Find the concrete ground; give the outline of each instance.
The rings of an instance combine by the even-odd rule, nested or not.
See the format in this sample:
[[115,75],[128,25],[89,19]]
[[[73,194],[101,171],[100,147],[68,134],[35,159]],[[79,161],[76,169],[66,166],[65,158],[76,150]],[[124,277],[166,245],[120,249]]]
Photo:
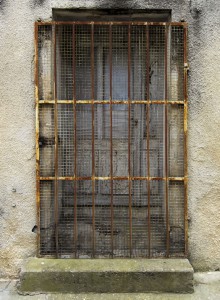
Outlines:
[[18,294],[16,288],[17,281],[15,280],[8,281],[0,280],[0,300],[65,300],[71,299],[76,300],[109,300],[113,299],[122,300],[158,300],[162,299],[167,300],[214,300],[220,300],[220,272],[207,272],[203,273],[194,273],[194,284],[195,292],[192,294],[164,294],[160,293],[136,294],[75,294],[44,294],[26,295],[26,296]]

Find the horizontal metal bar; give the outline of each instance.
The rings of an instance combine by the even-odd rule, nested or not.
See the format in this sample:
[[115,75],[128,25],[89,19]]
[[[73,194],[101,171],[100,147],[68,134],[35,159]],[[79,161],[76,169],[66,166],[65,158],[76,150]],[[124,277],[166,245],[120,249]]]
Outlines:
[[50,22],[35,22],[35,24],[39,26],[46,25],[90,25],[135,25],[162,26],[168,26],[166,25],[173,26],[179,26],[186,27],[188,23],[184,22],[154,22],[134,21],[114,21],[116,22],[108,21],[96,21],[98,22],[90,21],[66,21],[68,22],[62,21],[52,21]]
[[[57,180],[78,180],[99,180],[103,181],[110,180],[147,180],[164,181],[168,180],[169,181],[184,181],[188,179],[184,177],[144,177],[127,177],[129,176],[121,177],[81,177],[70,176],[68,177],[57,177]],[[55,177],[40,177],[40,180],[44,181],[51,180],[55,180]]]
[[[125,100],[111,100],[113,101],[107,100],[76,100],[76,104],[111,104],[109,103],[116,104],[139,104],[166,104],[166,103],[165,100],[133,100],[129,101]],[[57,100],[57,103],[60,104],[73,104],[74,102],[74,100]],[[55,100],[39,100],[39,104],[55,104]],[[167,104],[184,104],[184,100],[180,101],[176,101],[168,100],[168,102]]]

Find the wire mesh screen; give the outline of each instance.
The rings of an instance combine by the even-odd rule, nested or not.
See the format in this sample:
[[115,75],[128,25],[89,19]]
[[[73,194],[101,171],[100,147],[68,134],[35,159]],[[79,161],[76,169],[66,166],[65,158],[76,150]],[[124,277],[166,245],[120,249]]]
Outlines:
[[187,206],[186,119],[187,107],[186,82],[186,23],[104,22],[71,22],[65,23],[36,23],[36,59],[37,149],[37,197],[39,221],[39,255],[66,258],[168,257],[186,255],[187,245]]

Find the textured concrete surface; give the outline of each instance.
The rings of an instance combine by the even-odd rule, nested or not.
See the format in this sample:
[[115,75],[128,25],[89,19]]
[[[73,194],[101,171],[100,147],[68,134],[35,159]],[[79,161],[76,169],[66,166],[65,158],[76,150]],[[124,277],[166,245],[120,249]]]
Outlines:
[[35,179],[35,116],[33,71],[34,53],[34,21],[38,19],[49,20],[52,15],[52,8],[127,8],[172,9],[172,21],[179,21],[183,19],[189,23],[189,61],[190,65],[189,80],[189,134],[188,138],[189,186],[188,198],[189,208],[189,258],[195,270],[220,270],[220,220],[219,216],[220,212],[219,198],[220,194],[220,141],[219,137],[220,127],[220,70],[219,66],[220,56],[220,6],[216,0],[166,0],[134,0],[125,1],[89,0],[77,1],[67,0],[23,0],[17,1],[5,0],[0,2],[0,58],[0,110],[1,114],[0,131],[0,167],[1,171],[0,196],[0,277],[17,277],[24,259],[35,255],[37,247],[35,234],[31,231],[36,222]]
[[194,273],[195,288],[195,292],[192,294],[182,294],[160,293],[136,293],[128,294],[124,293],[112,294],[51,294],[42,294],[28,295],[24,296],[17,293],[16,284],[17,286],[17,281],[0,281],[0,300],[40,300],[59,300],[63,299],[68,300],[68,299],[79,300],[113,300],[111,299],[120,300],[184,300],[216,300],[220,299],[220,272],[211,272],[207,273]]
[[97,260],[87,259],[76,260],[72,259],[68,260],[58,259],[39,259],[33,258],[28,260],[22,269],[20,276],[19,292],[61,292],[66,293],[70,292],[79,293],[91,292],[98,293],[113,293],[150,292],[154,291],[161,292],[193,293],[193,270],[188,260],[184,259],[153,259],[149,260],[143,259],[136,260],[124,259],[101,259]]

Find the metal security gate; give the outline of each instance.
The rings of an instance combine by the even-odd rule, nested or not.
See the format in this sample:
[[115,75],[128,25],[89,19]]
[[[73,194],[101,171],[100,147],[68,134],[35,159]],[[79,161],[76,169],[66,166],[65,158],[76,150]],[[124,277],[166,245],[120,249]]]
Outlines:
[[80,258],[95,257],[162,257],[183,256],[187,255],[187,162],[186,158],[187,130],[187,59],[186,43],[187,29],[185,23],[110,22],[53,22],[35,24],[36,57],[36,132],[38,232],[39,256],[70,257]]

